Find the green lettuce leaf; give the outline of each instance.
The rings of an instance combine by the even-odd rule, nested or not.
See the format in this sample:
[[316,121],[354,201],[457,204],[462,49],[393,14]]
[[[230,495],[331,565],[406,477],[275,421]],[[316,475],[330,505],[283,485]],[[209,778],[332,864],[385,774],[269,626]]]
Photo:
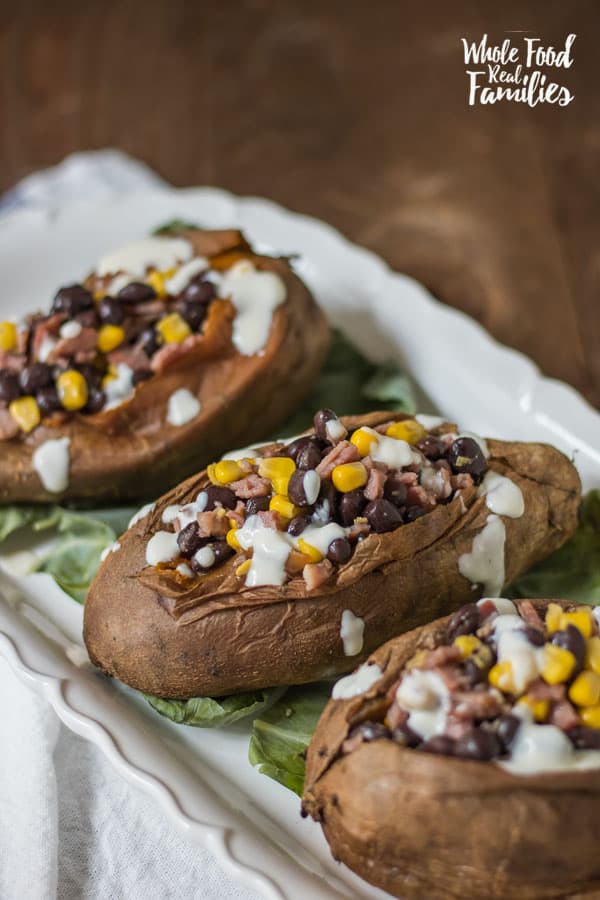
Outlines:
[[319,718],[330,696],[331,685],[321,683],[290,688],[286,694],[262,715],[254,720],[249,750],[249,760],[252,766],[258,766],[261,773],[279,782],[297,794],[302,795],[305,772],[305,755]]
[[222,698],[193,698],[185,700],[169,700],[150,695],[143,696],[157,712],[176,723],[199,727],[223,727],[243,718],[253,715],[264,709],[280,690],[273,688],[237,694]]
[[556,552],[511,584],[510,596],[517,598],[546,598],[565,599],[584,604],[600,604],[600,491],[595,490],[587,494],[582,503],[580,514],[580,523],[574,536]]
[[199,230],[202,226],[196,223],[192,223],[178,218],[175,218],[153,230],[152,234],[155,235],[160,236],[172,234],[185,230]]

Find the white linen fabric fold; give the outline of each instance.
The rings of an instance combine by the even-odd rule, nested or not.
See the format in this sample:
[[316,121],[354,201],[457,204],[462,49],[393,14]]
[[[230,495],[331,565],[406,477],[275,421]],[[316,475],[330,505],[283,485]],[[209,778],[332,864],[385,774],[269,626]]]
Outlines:
[[[65,729],[47,702],[27,688],[0,657],[0,900],[151,900],[201,898],[248,900],[256,896],[224,875],[209,852],[186,841],[165,819],[156,803],[130,787],[112,768],[99,749]],[[0,200],[0,215],[20,206],[56,207],[76,200],[164,184],[159,177],[144,165],[113,149],[73,155],[56,167],[29,176]]]

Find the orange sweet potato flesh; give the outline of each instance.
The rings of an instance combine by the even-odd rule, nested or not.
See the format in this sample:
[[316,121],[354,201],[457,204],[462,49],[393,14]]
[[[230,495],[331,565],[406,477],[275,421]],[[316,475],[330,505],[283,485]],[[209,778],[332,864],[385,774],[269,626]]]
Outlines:
[[[335,858],[342,861],[365,879],[398,897],[456,900],[538,900],[542,898],[596,898],[600,896],[600,860],[595,847],[600,828],[600,769],[515,777],[494,763],[459,760],[404,748],[388,739],[361,744],[355,752],[340,757],[339,749],[353,726],[373,714],[413,653],[444,641],[447,616],[383,644],[369,659],[381,667],[384,675],[365,694],[349,699],[328,702],[308,750],[303,808],[320,822]],[[533,601],[540,610],[551,601]]]
[[[352,557],[321,587],[309,593],[300,575],[281,587],[265,586],[247,589],[234,571],[244,557],[236,556],[200,578],[193,584],[169,571],[146,567],[146,544],[154,532],[165,528],[160,519],[165,507],[193,499],[209,482],[203,471],[161,498],[152,513],[120,537],[121,550],[108,556],[91,587],[85,605],[84,637],[92,660],[106,672],[143,691],[166,697],[217,696],[267,686],[306,683],[348,671],[391,637],[460,607],[481,594],[458,571],[458,556],[471,550],[473,539],[485,525],[490,510],[473,487],[414,522],[386,534],[371,534],[358,545]],[[506,530],[505,563],[507,583],[562,544],[575,531],[580,494],[579,478],[572,464],[558,451],[546,445],[491,441],[489,467],[512,478],[520,487],[525,499],[525,513],[520,519],[503,518]],[[341,616],[347,608],[365,621],[364,646],[360,656],[346,657],[340,635]],[[344,418],[347,429],[406,418],[402,415],[376,411],[366,416]]]
[[[0,443],[0,502],[81,500],[90,499],[108,501],[142,498],[162,492],[232,447],[260,439],[287,419],[309,391],[317,377],[329,343],[328,323],[303,282],[294,274],[286,260],[255,255],[239,231],[183,231],[178,234],[191,241],[197,254],[208,256],[214,269],[227,268],[240,258],[252,260],[258,269],[275,272],[283,279],[287,289],[287,300],[274,311],[270,334],[263,352],[252,356],[241,356],[230,341],[234,308],[228,300],[212,301],[201,340],[157,375],[138,386],[133,397],[116,408],[93,415],[78,414],[46,420],[31,433]],[[60,494],[47,492],[32,464],[33,450],[45,441],[65,436],[70,438],[70,472],[68,488]],[[184,386],[201,401],[201,413],[185,425],[172,427],[165,419],[170,394]]]

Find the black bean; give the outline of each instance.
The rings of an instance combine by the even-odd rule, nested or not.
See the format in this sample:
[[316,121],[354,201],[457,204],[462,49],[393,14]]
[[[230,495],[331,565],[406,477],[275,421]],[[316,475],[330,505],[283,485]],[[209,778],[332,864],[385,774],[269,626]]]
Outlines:
[[247,500],[246,505],[246,516],[254,515],[261,511],[265,511],[269,509],[270,500],[269,496],[262,496],[260,497],[254,497]]
[[317,437],[326,442],[330,443],[327,433],[326,426],[329,421],[334,420],[338,418],[335,412],[330,409],[325,408],[320,410],[314,415],[313,422]]
[[100,369],[93,365],[89,364],[78,364],[74,367],[82,374],[89,386],[99,388],[101,384],[103,373]]
[[141,347],[148,357],[151,357],[159,348],[160,344],[158,336],[154,328],[150,327],[143,331],[140,337]]
[[85,411],[92,414],[100,411],[104,406],[106,402],[106,396],[103,390],[92,386],[88,391],[88,400],[85,409]]
[[53,379],[51,367],[43,363],[33,363],[25,368],[20,372],[19,379],[20,385],[23,392],[28,395],[36,394],[37,391],[51,383]]
[[583,726],[578,726],[567,731],[567,735],[577,749],[583,749],[600,750],[600,730]]
[[577,662],[576,668],[573,674],[575,674],[583,668],[586,652],[586,642],[581,632],[574,625],[569,624],[566,629],[555,632],[552,638],[552,643],[571,652],[574,656]]
[[370,721],[367,721],[362,723],[352,730],[349,735],[349,739],[359,734],[361,736],[364,742],[370,742],[377,739],[390,736],[390,732],[383,723]]
[[284,447],[284,454],[288,456],[296,462],[298,453],[306,446],[315,440],[311,434],[307,436],[302,436],[296,439]]
[[367,519],[373,531],[380,533],[388,532],[393,530],[402,524],[403,520],[402,516],[397,507],[389,501],[384,499],[378,499],[369,502],[362,513]]
[[36,392],[36,401],[42,415],[44,416],[48,416],[62,408],[56,389],[55,385],[49,385]]
[[12,373],[5,369],[1,369],[0,372],[0,401],[7,403],[9,403],[20,396],[21,392],[19,384],[19,378],[16,374]]
[[191,558],[207,541],[200,536],[198,522],[193,521],[183,528],[177,535],[177,542],[180,552],[184,557]]
[[435,735],[420,745],[420,750],[431,753],[450,756],[454,755],[455,741],[451,738],[445,735]]
[[394,741],[404,746],[413,748],[418,746],[421,742],[420,736],[409,727],[407,723],[401,723],[392,731],[391,736]]
[[297,468],[300,470],[316,469],[321,459],[322,454],[318,444],[316,441],[310,441],[301,449],[297,455],[296,462]]
[[469,759],[485,761],[493,759],[501,755],[502,751],[501,745],[495,733],[491,731],[476,727],[473,727],[460,738],[456,742],[454,753],[458,756]]
[[453,470],[456,474],[465,473],[472,475],[475,479],[479,479],[485,472],[487,468],[487,462],[478,443],[474,439],[467,437],[460,437],[453,442],[448,453],[448,460]]
[[327,558],[335,564],[342,565],[348,562],[352,554],[352,548],[348,539],[344,538],[338,538],[331,542],[327,551]]
[[384,490],[384,497],[398,507],[404,506],[407,495],[407,488],[405,484],[400,481],[398,477],[393,474],[386,479]]
[[100,323],[100,319],[96,309],[91,308],[75,315],[75,319],[82,327],[89,328],[97,328]]
[[333,520],[336,516],[337,504],[337,493],[331,481],[327,480],[321,480],[321,488],[317,502],[319,509],[321,522],[326,523]]
[[[314,495],[312,499],[307,498],[305,488],[305,477],[307,473],[305,470],[295,470],[291,476],[288,485],[288,498],[297,506],[303,507],[310,506],[315,502]],[[316,483],[318,483],[318,476],[316,476]]]
[[367,502],[362,490],[359,489],[342,494],[338,502],[338,514],[341,524],[347,527],[351,526],[356,518],[362,515]]
[[120,325],[124,319],[124,315],[123,304],[118,300],[110,296],[106,296],[100,300],[98,307],[98,311],[101,321],[106,324]]
[[288,523],[287,532],[291,535],[297,537],[303,532],[308,525],[310,521],[307,516],[296,516]]
[[472,634],[477,631],[481,623],[481,613],[479,608],[476,603],[470,603],[463,606],[451,615],[447,627],[447,639],[450,644],[457,636]]
[[446,444],[441,440],[434,436],[430,435],[416,444],[416,448],[422,452],[426,458],[433,461],[441,459],[445,455],[446,449]]
[[196,305],[201,305],[205,307],[212,299],[215,295],[215,287],[211,282],[195,278],[184,290],[180,296],[182,301],[186,304],[190,303]]
[[474,687],[474,686],[487,680],[487,674],[492,666],[479,666],[475,660],[471,656],[464,662],[463,669],[464,676],[469,686]]
[[514,738],[521,724],[521,719],[511,714],[504,714],[496,721],[496,735],[505,753],[508,752]]
[[154,371],[150,368],[141,368],[134,370],[132,378],[133,384],[136,385],[140,383],[150,379],[154,375]]
[[218,502],[226,509],[234,509],[237,503],[237,499],[233,491],[227,487],[215,485],[209,485],[205,490],[207,496],[206,511],[211,511],[215,509]]
[[404,515],[406,522],[412,522],[421,517],[425,515],[427,511],[421,507],[417,506],[410,506],[406,511],[405,515]]
[[55,296],[52,306],[52,311],[56,313],[60,312],[66,314],[71,318],[89,308],[93,308],[94,304],[92,293],[79,283],[61,287]]
[[127,303],[136,303],[154,299],[156,296],[156,292],[150,285],[139,282],[132,282],[125,286],[118,292],[117,297],[120,301]]
[[215,555],[215,561],[214,565],[217,565],[234,555],[234,550],[227,544],[225,540],[214,541],[209,545],[212,549]]
[[524,633],[530,643],[535,646],[543,646],[545,643],[545,637],[544,633],[541,629],[534,626],[525,626]]
[[193,331],[198,331],[202,325],[207,314],[207,307],[201,303],[195,303],[191,301],[187,301],[181,305],[180,311],[182,316]]

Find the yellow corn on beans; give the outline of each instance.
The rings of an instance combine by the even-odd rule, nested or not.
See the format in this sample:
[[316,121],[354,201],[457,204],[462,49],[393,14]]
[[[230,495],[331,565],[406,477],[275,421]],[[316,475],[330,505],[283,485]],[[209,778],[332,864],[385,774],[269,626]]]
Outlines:
[[27,433],[31,431],[40,423],[41,419],[40,411],[37,403],[34,397],[30,396],[25,396],[14,400],[8,405],[9,413],[19,426],[23,432]]
[[282,495],[287,495],[288,487],[290,478],[296,468],[294,461],[290,458],[284,457],[273,457],[259,460],[258,467],[258,474],[263,477],[271,481],[275,492]]
[[560,629],[566,629],[569,624],[573,625],[582,633],[585,638],[591,637],[593,628],[593,620],[591,610],[587,608],[579,608],[572,612],[563,612],[560,621]]
[[408,669],[422,666],[426,656],[426,651],[422,650],[412,656],[405,665],[405,668]]
[[506,693],[515,693],[515,689],[512,664],[509,660],[505,660],[494,665],[490,670],[488,677],[489,682],[495,687]]
[[591,671],[582,671],[575,679],[569,690],[569,697],[574,704],[586,707],[600,705],[600,676]]
[[190,327],[187,322],[183,319],[179,313],[174,312],[165,317],[157,323],[156,329],[162,337],[165,343],[182,343],[192,332]]
[[529,696],[527,694],[519,700],[519,704],[526,706],[530,710],[533,717],[536,722],[545,722],[548,717],[550,705],[548,700],[535,700]]
[[243,478],[245,474],[238,462],[239,461],[226,459],[209,466],[209,476],[214,483],[224,485],[228,484],[239,479]]
[[349,492],[365,485],[368,479],[368,475],[367,470],[361,462],[354,462],[340,465],[335,467],[332,472],[332,481],[336,489],[341,492]]
[[247,559],[238,566],[235,571],[235,575],[239,577],[247,574],[251,566],[251,560]]
[[241,545],[240,545],[236,535],[236,528],[232,527],[227,533],[226,537],[226,541],[229,546],[237,552],[241,551]]
[[301,538],[299,538],[297,546],[300,551],[301,552],[310,558],[310,563],[318,563],[323,559],[323,555],[320,550]]
[[60,374],[56,382],[57,392],[62,405],[66,410],[73,411],[79,410],[85,406],[88,400],[88,388],[87,383],[83,375],[78,370],[70,369]]
[[589,638],[586,644],[586,650],[585,667],[600,675],[600,637],[594,636]]
[[579,712],[584,725],[596,729],[600,729],[600,705],[599,705],[582,708]]
[[386,435],[393,438],[401,440],[413,445],[424,439],[428,433],[422,424],[414,420],[409,419],[404,421],[396,422],[387,429]]
[[481,646],[481,642],[475,635],[461,635],[454,639],[454,644],[460,651],[464,659],[469,656]]
[[15,350],[17,345],[17,328],[15,323],[8,321],[2,321],[0,324],[0,350],[9,352]]
[[108,353],[122,344],[125,339],[125,331],[120,325],[106,324],[100,328],[98,333],[97,344],[98,349],[103,353]]
[[557,684],[566,682],[570,677],[576,665],[576,659],[573,653],[561,647],[551,644],[544,645],[544,655],[541,675],[548,684]]
[[561,618],[563,614],[563,610],[562,607],[554,603],[550,603],[547,608],[545,620],[546,627],[550,635],[560,629],[561,625]]
[[277,494],[270,499],[269,509],[278,512],[284,519],[288,519],[290,520],[299,514],[300,510],[285,496]]
[[145,281],[153,288],[156,294],[160,299],[164,299],[167,295],[167,291],[165,285],[166,280],[171,277],[175,270],[170,270],[162,271],[155,270],[149,274]]
[[365,457],[369,455],[374,444],[377,444],[378,440],[377,435],[359,427],[352,435],[350,439],[351,443],[356,447],[361,457]]

